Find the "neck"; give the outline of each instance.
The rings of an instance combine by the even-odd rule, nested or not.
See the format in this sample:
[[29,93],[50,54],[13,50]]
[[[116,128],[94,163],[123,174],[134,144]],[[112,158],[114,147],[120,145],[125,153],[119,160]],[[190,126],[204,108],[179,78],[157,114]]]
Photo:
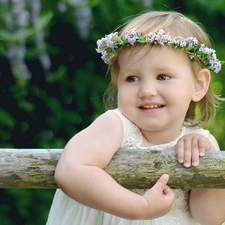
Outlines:
[[173,129],[169,129],[158,131],[160,130],[154,131],[149,131],[141,130],[143,136],[143,138],[144,136],[142,145],[145,147],[150,146],[163,144],[168,143],[173,141],[177,138],[178,138],[181,132],[182,126],[181,126],[176,129],[172,128]]

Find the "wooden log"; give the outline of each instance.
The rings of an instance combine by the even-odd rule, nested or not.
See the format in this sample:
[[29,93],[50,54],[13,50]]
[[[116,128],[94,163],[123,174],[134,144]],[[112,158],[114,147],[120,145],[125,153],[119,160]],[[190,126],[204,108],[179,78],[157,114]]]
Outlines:
[[208,151],[204,157],[200,158],[200,165],[197,167],[192,167],[186,168],[178,162],[175,151],[156,151],[124,150],[120,152],[119,150],[105,170],[119,183],[125,187],[130,189],[143,188],[143,189],[152,187],[161,175],[165,173],[170,175],[170,179],[168,185],[172,188],[190,189],[197,188],[225,188],[225,152],[221,151]]
[[62,153],[62,149],[0,149],[0,188],[47,188],[45,189],[52,188],[57,188],[56,184],[54,180],[54,173],[56,165]]
[[[223,151],[218,152],[214,151],[207,152],[205,156],[200,159],[200,165],[197,167],[184,168],[182,164],[178,163],[175,151],[145,151],[125,149],[121,149],[115,154],[110,163],[105,169],[115,180],[123,186],[129,189],[144,189],[152,187],[157,180],[162,174],[166,173],[170,175],[169,187],[174,188],[188,189],[197,188],[225,188],[225,152]],[[54,178],[55,167],[62,153],[62,149],[0,149],[0,188],[57,188]]]

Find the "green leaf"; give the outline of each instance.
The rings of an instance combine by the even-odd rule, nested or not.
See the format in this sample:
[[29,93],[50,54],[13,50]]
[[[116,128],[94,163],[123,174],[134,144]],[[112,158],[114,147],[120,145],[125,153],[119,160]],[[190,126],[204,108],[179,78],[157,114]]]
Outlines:
[[92,8],[93,7],[94,7],[100,4],[100,0],[89,0],[87,5]]
[[9,112],[4,109],[0,108],[0,124],[7,126],[9,128],[13,128],[16,122],[14,118],[13,117]]
[[48,12],[44,14],[40,17],[40,18],[36,23],[34,27],[35,32],[36,31],[41,29],[46,26],[47,26],[47,25],[51,20],[53,16],[53,13],[52,12]]
[[14,42],[22,39],[26,39],[27,37],[31,36],[33,32],[31,31],[33,30],[26,29],[17,31],[12,33],[6,30],[2,30],[1,28],[0,33],[0,40],[5,41]]

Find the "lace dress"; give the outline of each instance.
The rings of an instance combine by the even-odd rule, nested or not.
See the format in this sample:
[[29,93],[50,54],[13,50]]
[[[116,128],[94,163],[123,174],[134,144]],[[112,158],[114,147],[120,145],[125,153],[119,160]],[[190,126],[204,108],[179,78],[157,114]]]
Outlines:
[[[156,219],[150,220],[129,220],[125,219],[97,210],[87,207],[77,202],[66,195],[59,189],[57,189],[55,194],[49,214],[47,224],[45,225],[199,225],[191,216],[187,208],[188,192],[183,190],[177,189],[173,190],[176,196],[173,206],[170,212],[162,217]],[[198,133],[208,137],[209,131],[202,129],[196,129],[183,127],[180,136],[175,140],[169,143],[158,145],[157,146],[143,147],[141,146],[143,137],[138,127],[134,124],[128,119],[122,115],[118,108],[114,110],[110,110],[105,113],[114,111],[121,119],[123,123],[124,129],[124,137],[120,148],[128,148],[139,149],[143,151],[147,149],[154,150],[162,150],[167,149],[176,145],[178,139],[186,134],[193,133]],[[142,194],[147,190],[140,189],[138,190],[132,190],[137,193]]]

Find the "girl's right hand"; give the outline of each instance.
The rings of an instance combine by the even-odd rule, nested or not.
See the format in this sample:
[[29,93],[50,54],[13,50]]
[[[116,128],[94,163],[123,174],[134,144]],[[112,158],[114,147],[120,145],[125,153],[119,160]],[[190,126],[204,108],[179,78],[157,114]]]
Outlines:
[[175,199],[175,195],[174,193],[167,185],[169,179],[169,175],[167,174],[163,174],[151,189],[150,189],[142,196],[146,199],[149,209],[149,215],[147,215],[145,219],[153,219],[152,214],[154,214],[155,218],[162,216],[166,214],[171,210],[173,203]]

